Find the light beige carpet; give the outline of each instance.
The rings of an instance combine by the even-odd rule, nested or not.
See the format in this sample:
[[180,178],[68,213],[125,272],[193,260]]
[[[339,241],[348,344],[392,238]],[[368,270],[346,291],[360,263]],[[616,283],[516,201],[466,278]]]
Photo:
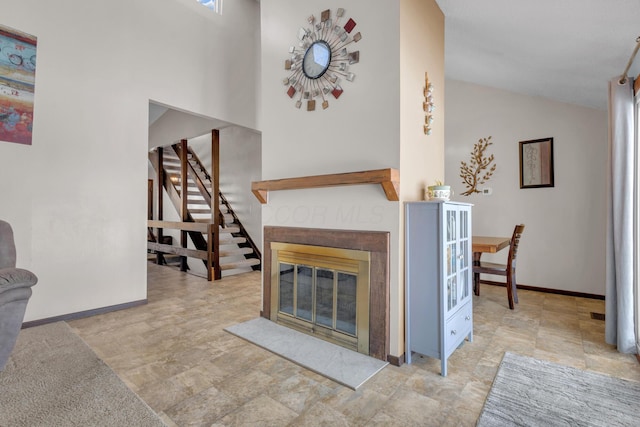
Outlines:
[[22,427],[53,426],[166,426],[156,413],[119,379],[115,373],[75,334],[64,321],[21,330],[18,340],[4,371],[0,373],[0,426]]

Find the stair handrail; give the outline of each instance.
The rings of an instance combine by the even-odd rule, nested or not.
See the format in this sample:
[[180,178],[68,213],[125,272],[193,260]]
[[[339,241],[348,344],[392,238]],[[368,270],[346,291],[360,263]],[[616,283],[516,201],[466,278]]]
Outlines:
[[[211,208],[211,196],[208,190],[205,186],[200,177],[194,169],[192,164],[187,159],[186,163],[187,171],[194,180],[198,189],[205,200]],[[182,159],[182,155],[179,143],[171,146],[180,159]],[[193,151],[189,148],[187,148],[187,155],[189,154],[194,155]],[[197,161],[199,161],[196,156]]]
[[[227,200],[223,193],[220,190],[218,193],[219,197],[233,218],[233,223],[239,227],[241,236],[247,239],[247,242],[260,260],[262,260],[261,251],[250,236],[248,232],[239,219],[230,204]],[[188,147],[189,155],[190,153],[193,159],[197,164],[200,170],[209,181],[213,182],[210,175],[197,155],[190,146]],[[224,217],[220,210],[219,213],[223,227],[226,227]],[[191,164],[190,166],[193,173],[199,176],[196,170]]]
[[[194,181],[198,189],[212,211],[217,213],[212,216],[212,222],[216,230],[218,230],[220,225],[220,212],[218,204],[212,199],[211,195],[202,181],[200,177],[196,172],[188,158],[193,151],[189,149],[186,139],[182,139],[180,144],[176,144],[172,146],[181,161],[181,170],[184,165],[185,178],[188,174]],[[221,279],[221,269],[219,263],[219,233],[216,232],[213,237],[212,248],[215,268],[214,275],[216,280]],[[188,193],[184,191],[185,204],[188,197]]]
[[[211,195],[204,183],[200,175],[190,162],[187,162],[188,171],[190,176],[192,176],[200,193],[207,203],[207,204],[211,210]],[[207,172],[202,163],[194,151],[189,147],[187,147],[187,151],[188,155],[191,155],[198,165],[205,178],[212,182],[210,175]],[[218,208],[218,216],[220,224],[224,228],[226,228],[226,224],[222,213]],[[178,145],[176,143],[173,147],[179,157],[180,155]]]
[[246,229],[242,224],[224,195],[221,191],[219,195],[220,196],[222,203],[226,206],[228,211],[232,216],[234,220],[233,223],[239,227],[241,235],[246,238],[247,242],[257,256],[262,262],[262,256],[260,250],[251,237]]
[[[219,250],[214,248],[219,236],[218,232],[213,232],[213,239],[204,239],[201,232],[193,229],[188,229],[187,232],[196,247],[196,248],[206,246],[212,254],[213,275],[216,280],[221,278],[221,270],[219,260]],[[158,167],[159,158],[161,157],[158,151],[154,150],[149,153],[149,159],[157,172],[159,168],[162,172],[162,175],[158,177],[160,181],[164,183],[164,187],[175,209],[179,211],[182,204],[181,196],[176,189],[175,184],[168,178],[167,173],[163,167]],[[190,212],[187,210],[184,224],[196,224]],[[158,228],[158,236],[162,235],[162,228]],[[181,264],[181,270],[186,271],[184,264]],[[157,148],[161,150],[162,146]],[[184,241],[182,245],[186,246]],[[159,196],[159,203],[161,199]],[[216,227],[213,229],[217,231]],[[209,272],[206,274],[209,276]]]
[[[210,245],[212,244],[208,243],[207,250],[189,249],[184,247],[164,244],[157,242],[147,242],[148,249],[166,253],[170,253],[178,255],[182,257],[190,257],[204,260],[207,266],[207,280],[211,281],[214,268],[214,261]],[[168,228],[171,229],[177,229],[183,232],[192,231],[208,235],[207,242],[213,241],[214,225],[210,223],[182,222],[178,222],[153,220],[147,220],[149,230],[153,227],[160,229]]]

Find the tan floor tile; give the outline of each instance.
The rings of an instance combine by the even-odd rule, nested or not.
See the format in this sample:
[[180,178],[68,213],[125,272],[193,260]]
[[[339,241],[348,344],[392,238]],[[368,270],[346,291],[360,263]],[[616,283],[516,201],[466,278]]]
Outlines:
[[171,419],[176,425],[181,427],[188,426],[209,426],[219,419],[238,408],[238,404],[237,400],[220,391],[214,387],[210,387],[187,399],[181,401],[177,404],[165,410],[165,415]]
[[298,416],[297,414],[281,404],[266,396],[259,396],[223,417],[211,425],[212,427],[219,426],[234,426],[279,427],[287,425]]
[[[428,425],[434,423],[430,425],[442,425],[448,414],[447,407],[438,401],[410,390],[403,390],[401,389],[394,394],[382,408],[379,413],[391,416],[406,426],[411,425]],[[375,423],[376,416],[372,419]]]
[[321,401],[335,395],[336,389],[320,383],[299,373],[295,373],[286,379],[282,379],[275,384],[266,392],[270,397],[284,405],[298,414],[303,412],[307,408],[317,401]]
[[224,331],[225,327],[258,317],[261,303],[261,272],[254,272],[225,278],[212,282],[169,268],[149,264],[147,305],[68,322],[71,326],[117,374],[155,410],[169,426],[211,425],[230,426],[326,426],[473,426],[481,410],[503,356],[507,351],[619,377],[640,381],[640,366],[634,356],[620,354],[614,347],[604,342],[604,322],[591,319],[590,312],[604,312],[604,301],[518,290],[520,303],[509,311],[505,287],[482,285],[480,296],[474,296],[474,342],[466,342],[451,355],[448,362],[449,376],[441,377],[439,359],[414,355],[412,365],[388,366],[358,389],[354,391],[277,356]]
[[369,389],[362,389],[352,393],[349,399],[345,400],[342,404],[333,408],[342,413],[350,424],[348,425],[365,425],[379,412],[381,407],[386,404],[389,397]]
[[333,427],[348,426],[350,425],[347,417],[333,408],[321,402],[316,402],[303,413],[288,425],[292,426],[319,427],[331,426]]
[[164,411],[173,406],[178,402],[187,399],[203,390],[213,386],[212,381],[208,378],[203,376],[199,370],[193,369],[163,380],[145,385],[137,391],[141,398],[151,406],[155,411]]
[[637,381],[640,381],[640,370],[635,355],[627,354],[622,354],[616,351],[616,353],[608,356],[598,355],[585,355],[586,367],[591,370],[620,378]]

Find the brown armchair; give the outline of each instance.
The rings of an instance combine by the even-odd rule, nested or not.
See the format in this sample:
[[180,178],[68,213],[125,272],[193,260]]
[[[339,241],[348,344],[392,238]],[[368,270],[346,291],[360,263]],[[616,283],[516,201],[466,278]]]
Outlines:
[[7,222],[0,220],[0,372],[4,369],[17,339],[25,314],[27,303],[32,293],[31,287],[36,284],[38,279],[34,274],[27,270],[16,268],[16,252],[12,228]]

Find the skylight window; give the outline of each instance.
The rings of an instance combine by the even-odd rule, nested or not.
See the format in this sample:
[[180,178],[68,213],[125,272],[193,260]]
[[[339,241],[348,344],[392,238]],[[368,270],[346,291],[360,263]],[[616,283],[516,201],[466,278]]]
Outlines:
[[216,13],[221,14],[222,14],[222,6],[223,0],[196,0],[198,3],[206,7]]

